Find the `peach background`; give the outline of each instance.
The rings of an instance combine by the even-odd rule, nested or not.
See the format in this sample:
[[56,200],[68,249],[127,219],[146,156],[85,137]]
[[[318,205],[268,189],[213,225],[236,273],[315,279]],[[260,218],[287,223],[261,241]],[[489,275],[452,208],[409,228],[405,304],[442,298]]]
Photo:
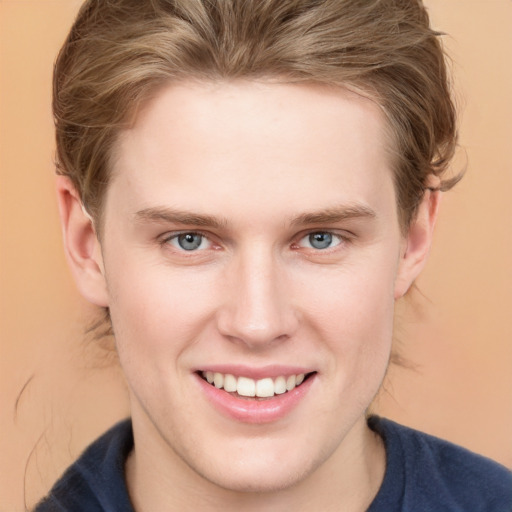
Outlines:
[[[117,419],[127,414],[127,402],[120,374],[107,355],[82,333],[94,313],[76,293],[63,257],[53,189],[53,139],[50,103],[52,63],[80,3],[75,0],[4,0],[0,2],[0,118],[1,122],[0,183],[0,401],[0,512],[17,511],[34,504],[85,445]],[[415,370],[393,369],[374,409],[404,423],[454,441],[512,466],[512,202],[510,198],[512,187],[512,2],[508,0],[427,0],[435,26],[450,34],[445,40],[453,59],[458,102],[463,106],[461,140],[470,165],[464,181],[445,198],[430,263],[419,282],[421,293],[399,307],[397,335],[404,354],[417,365]],[[16,399],[25,384],[25,389],[15,409]]]

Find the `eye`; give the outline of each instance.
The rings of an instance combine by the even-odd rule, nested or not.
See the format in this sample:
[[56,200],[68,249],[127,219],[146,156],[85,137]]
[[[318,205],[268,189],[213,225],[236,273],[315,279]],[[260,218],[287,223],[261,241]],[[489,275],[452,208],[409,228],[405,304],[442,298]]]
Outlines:
[[165,243],[168,243],[172,246],[177,249],[186,251],[191,252],[189,251],[203,250],[208,248],[211,244],[209,240],[205,236],[200,233],[192,232],[186,232],[173,235],[169,237],[165,240]]
[[298,245],[301,247],[312,248],[318,250],[323,250],[331,248],[336,246],[342,243],[342,237],[333,233],[329,232],[320,231],[318,232],[312,232],[305,236],[300,240]]

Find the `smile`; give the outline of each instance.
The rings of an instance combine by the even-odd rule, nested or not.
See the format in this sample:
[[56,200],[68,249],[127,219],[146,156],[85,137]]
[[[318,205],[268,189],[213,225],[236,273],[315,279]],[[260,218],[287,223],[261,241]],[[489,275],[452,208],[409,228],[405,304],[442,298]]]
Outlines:
[[201,393],[212,408],[222,415],[238,422],[250,424],[266,424],[284,419],[303,402],[307,400],[308,392],[317,382],[318,372],[299,368],[294,369],[281,367],[255,368],[230,367],[199,370],[194,372],[195,377]]
[[269,377],[257,380],[243,376],[235,376],[231,374],[224,374],[219,372],[203,371],[201,374],[202,378],[212,385],[229,393],[234,393],[241,397],[245,397],[270,398],[276,395],[281,395],[291,391],[302,384],[305,379],[309,374],[302,373],[297,375],[281,376],[274,378]]

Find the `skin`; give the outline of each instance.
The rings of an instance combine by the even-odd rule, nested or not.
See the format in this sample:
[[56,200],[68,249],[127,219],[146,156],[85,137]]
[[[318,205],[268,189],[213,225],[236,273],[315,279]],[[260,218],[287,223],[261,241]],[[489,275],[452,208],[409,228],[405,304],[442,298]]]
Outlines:
[[[83,212],[75,191],[67,178],[58,178],[58,196],[68,259],[82,294],[93,303],[110,308],[120,360],[129,386],[136,447],[126,466],[129,493],[137,510],[282,510],[365,510],[377,492],[384,474],[385,455],[381,440],[366,427],[365,412],[381,384],[389,361],[395,300],[404,295],[423,266],[429,250],[439,194],[427,192],[405,237],[400,230],[383,114],[376,103],[345,90],[314,86],[239,81],[230,83],[190,83],[165,87],[141,109],[133,125],[120,135],[115,153],[112,178],[106,197],[101,242],[97,239],[92,222]],[[300,366],[315,372],[309,391],[289,413],[275,422],[251,425],[228,417],[211,405],[198,385],[196,371],[212,364],[231,364],[259,368],[276,364]],[[177,233],[200,233],[201,246],[192,252],[181,249]],[[333,243],[323,250],[311,246],[310,233],[331,233]]]

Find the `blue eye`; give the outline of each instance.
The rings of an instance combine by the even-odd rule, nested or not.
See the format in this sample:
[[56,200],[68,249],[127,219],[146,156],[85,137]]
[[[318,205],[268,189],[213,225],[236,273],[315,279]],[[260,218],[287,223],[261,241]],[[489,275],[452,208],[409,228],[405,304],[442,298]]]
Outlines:
[[307,247],[319,250],[329,249],[338,245],[341,243],[341,236],[332,233],[320,231],[321,232],[314,232],[307,235],[300,241],[299,245],[302,247]]
[[189,232],[176,235],[172,237],[168,240],[170,244],[179,249],[186,251],[194,251],[198,249],[205,249],[208,245],[208,241],[206,237],[199,233]]
[[308,236],[309,243],[316,249],[325,249],[331,246],[332,242],[332,235],[329,233],[324,233],[320,232],[318,233],[313,233]]

